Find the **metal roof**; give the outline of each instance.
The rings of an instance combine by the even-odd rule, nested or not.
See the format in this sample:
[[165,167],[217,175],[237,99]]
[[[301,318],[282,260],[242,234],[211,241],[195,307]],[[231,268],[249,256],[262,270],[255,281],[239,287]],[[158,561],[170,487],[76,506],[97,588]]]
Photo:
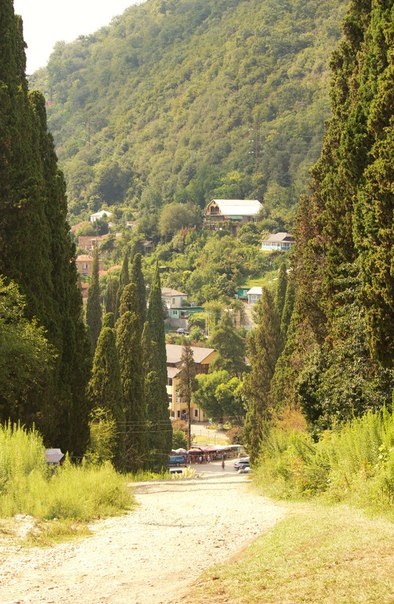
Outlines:
[[[181,362],[182,353],[184,348],[182,345],[168,344],[166,346],[167,364],[175,364]],[[211,348],[206,348],[202,347],[190,346],[193,353],[193,359],[195,363],[201,363],[212,353],[216,351]]]
[[209,207],[213,202],[217,205],[219,209],[221,214],[227,216],[234,216],[238,217],[243,216],[252,216],[257,215],[263,205],[257,200],[221,199],[213,199],[208,206]]

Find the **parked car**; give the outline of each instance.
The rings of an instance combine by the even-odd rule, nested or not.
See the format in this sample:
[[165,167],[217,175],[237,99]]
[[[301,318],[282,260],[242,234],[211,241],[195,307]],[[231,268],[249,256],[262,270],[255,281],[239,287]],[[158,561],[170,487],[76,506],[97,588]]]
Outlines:
[[178,328],[176,331],[177,334],[189,335],[189,331],[185,328]]
[[241,458],[240,458],[234,461],[234,467],[236,470],[240,470],[242,468],[249,467],[250,465],[250,457],[249,456]]
[[250,471],[250,466],[248,465],[244,465],[246,466],[241,466],[238,471],[238,473],[249,473]]
[[187,464],[187,459],[185,455],[170,455],[168,459],[168,463],[167,464],[169,468],[173,467],[186,466]]

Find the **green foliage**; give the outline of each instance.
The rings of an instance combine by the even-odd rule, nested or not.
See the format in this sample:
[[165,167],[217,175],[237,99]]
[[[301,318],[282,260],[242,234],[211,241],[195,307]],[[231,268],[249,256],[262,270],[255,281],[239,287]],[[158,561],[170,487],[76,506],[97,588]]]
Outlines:
[[270,209],[285,215],[307,183],[309,168],[319,154],[324,121],[329,113],[326,82],[328,56],[339,37],[339,23],[346,5],[339,0],[330,3],[313,0],[292,0],[286,5],[268,0],[219,2],[215,0],[182,0],[167,6],[164,12],[158,10],[156,1],[150,0],[140,6],[133,6],[107,28],[69,44],[57,44],[46,69],[32,78],[34,85],[47,92],[50,100],[50,123],[69,185],[71,211],[77,215],[97,197],[108,204],[141,202],[153,218],[160,205],[173,202],[191,202],[202,206],[214,196],[262,198],[268,192]]
[[[126,422],[125,449],[125,458],[126,470],[135,471],[143,468],[146,461],[147,448],[146,431],[146,404],[144,396],[144,379],[141,342],[139,335],[139,320],[136,314],[126,310],[116,322],[116,340],[119,362]],[[124,291],[127,292],[127,286]]]
[[88,293],[88,297],[86,309],[86,318],[88,329],[92,350],[94,352],[100,333],[102,325],[102,312],[100,296],[99,275],[99,258],[98,249],[96,248],[93,256],[92,273],[90,279],[90,284]]
[[245,358],[245,341],[238,330],[235,327],[229,312],[224,312],[220,321],[210,338],[210,345],[217,351],[218,355],[212,365],[212,369],[224,369],[232,376],[236,376],[240,377],[246,369]]
[[222,370],[213,371],[208,374],[200,374],[196,376],[197,384],[195,391],[193,393],[193,401],[203,410],[205,415],[221,423],[224,423],[224,418],[228,418],[232,421],[241,421],[245,414],[244,402],[242,396],[242,388],[241,381],[236,377],[232,377],[228,371]]
[[4,0],[1,5],[2,15],[0,29],[1,46],[0,67],[0,274],[15,282],[26,297],[26,318],[36,317],[39,325],[46,329],[46,336],[56,353],[55,365],[43,381],[44,388],[33,404],[40,417],[39,425],[47,442],[60,446],[78,456],[82,456],[88,437],[88,405],[84,394],[88,371],[88,357],[86,347],[86,335],[81,316],[82,302],[77,283],[77,275],[74,259],[75,254],[66,220],[67,208],[64,177],[58,168],[52,136],[48,133],[44,97],[38,92],[29,93],[25,73],[25,58],[21,19],[14,16],[12,1]]
[[256,313],[257,327],[249,333],[247,344],[247,356],[251,365],[251,370],[245,377],[243,384],[243,393],[247,402],[247,410],[244,433],[244,441],[250,455],[252,462],[258,458],[259,451],[267,425],[272,413],[269,396],[271,382],[280,350],[281,343],[279,322],[272,295],[267,289],[263,287],[261,300],[258,304]]
[[[93,361],[92,375],[88,385],[88,395],[92,408],[100,411],[101,415],[97,417],[97,410],[90,421],[90,450],[98,448],[92,444],[92,430],[98,433],[101,429],[106,430],[105,418],[100,416],[108,412],[108,422],[114,422],[115,427],[110,440],[111,452],[109,459],[114,461],[115,467],[122,468],[123,462],[125,423],[125,415],[119,362],[114,329],[109,327],[103,327],[99,337]],[[95,425],[104,422],[102,426]]]
[[164,323],[163,306],[161,294],[161,283],[158,263],[156,264],[150,289],[147,317],[143,339],[143,347],[145,378],[145,393],[149,426],[148,442],[152,461],[151,466],[157,469],[166,468],[167,456],[171,449],[172,441],[172,427],[168,411],[167,376],[167,362]]
[[184,431],[180,429],[175,429],[173,430],[172,441],[172,449],[187,448],[187,439],[186,435]]
[[[360,3],[351,1],[344,25],[344,38],[332,57],[332,117],[327,125],[321,157],[312,170],[311,195],[301,200],[297,220],[295,253],[293,262],[296,289],[295,314],[297,324],[293,324],[292,347],[286,346],[285,355],[299,376],[292,374],[293,385],[308,419],[316,429],[325,428],[364,414],[369,409],[377,409],[389,404],[393,387],[393,300],[392,251],[394,242],[392,221],[392,176],[393,132],[392,92],[394,83],[392,64],[393,32],[392,3]],[[300,355],[295,345],[302,345],[304,353]]]
[[39,326],[36,320],[29,320],[24,317],[26,302],[15,283],[6,284],[4,279],[0,276],[0,399],[0,418],[4,423],[9,419],[14,422],[20,421],[29,426],[36,422],[39,423],[40,415],[40,403],[48,394],[48,386],[52,377],[56,354],[55,350],[48,342],[45,330]]
[[188,205],[173,202],[164,206],[160,213],[158,226],[160,235],[165,238],[169,238],[181,229],[195,226],[201,222],[199,207],[188,204]]
[[0,427],[0,516],[9,517],[19,513],[28,514],[40,519],[61,521],[69,519],[85,522],[122,512],[130,508],[133,501],[131,495],[127,490],[126,481],[115,472],[110,464],[105,464],[99,467],[74,466],[68,461],[51,473],[45,461],[45,448],[41,437],[35,430],[27,432],[24,428],[9,425]]
[[95,407],[91,413],[89,426],[90,430],[90,434],[89,447],[86,453],[85,458],[88,463],[95,465],[100,465],[107,461],[112,462],[115,455],[115,451],[117,447],[117,441],[118,431],[116,423],[112,413],[108,408],[103,408]]
[[283,497],[309,497],[319,495],[331,501],[352,503],[373,512],[383,512],[391,516],[394,499],[394,415],[384,409],[380,412],[368,412],[362,417],[345,424],[339,429],[325,432],[316,443],[306,432],[287,432],[273,428],[264,443],[255,473],[257,481],[267,486],[270,492]]

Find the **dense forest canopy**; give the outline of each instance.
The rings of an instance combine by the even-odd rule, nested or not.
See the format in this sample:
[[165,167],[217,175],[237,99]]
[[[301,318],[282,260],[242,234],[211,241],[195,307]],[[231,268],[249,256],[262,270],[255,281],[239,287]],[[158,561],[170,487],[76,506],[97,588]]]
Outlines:
[[266,210],[292,216],[297,197],[307,186],[308,170],[319,155],[325,119],[329,116],[328,85],[328,57],[340,37],[340,23],[348,3],[341,0],[323,2],[319,0],[149,0],[139,6],[133,6],[108,26],[71,44],[58,43],[45,70],[40,70],[31,79],[31,84],[44,92],[48,102],[49,123],[67,180],[70,212],[76,216],[99,209],[103,203],[132,209],[139,206],[151,211],[170,201],[192,202],[203,206],[211,197],[264,199]]

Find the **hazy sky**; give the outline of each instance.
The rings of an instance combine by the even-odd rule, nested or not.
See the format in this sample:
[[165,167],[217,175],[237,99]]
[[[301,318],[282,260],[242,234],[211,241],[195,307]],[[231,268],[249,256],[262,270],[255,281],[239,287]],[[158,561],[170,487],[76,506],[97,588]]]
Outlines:
[[27,59],[27,74],[31,73],[38,68],[46,65],[55,43],[61,40],[68,42],[72,41],[81,35],[88,35],[109,24],[112,18],[123,13],[130,5],[140,3],[141,0],[14,0],[14,12],[22,16],[24,27],[24,39],[28,46],[26,51]]

